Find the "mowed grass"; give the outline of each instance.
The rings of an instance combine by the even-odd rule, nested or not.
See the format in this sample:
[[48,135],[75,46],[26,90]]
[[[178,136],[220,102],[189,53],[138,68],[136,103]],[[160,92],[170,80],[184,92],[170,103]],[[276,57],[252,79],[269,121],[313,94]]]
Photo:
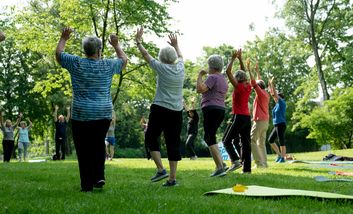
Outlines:
[[[305,197],[259,198],[228,195],[203,196],[204,192],[231,187],[237,183],[245,185],[260,185],[272,187],[322,191],[353,195],[353,183],[318,183],[312,177],[320,175],[335,177],[327,173],[335,169],[314,168],[304,164],[277,164],[273,162],[275,156],[268,156],[270,167],[266,169],[254,169],[252,174],[242,174],[238,171],[221,178],[214,178],[208,177],[214,168],[213,161],[209,158],[201,158],[195,161],[191,161],[185,158],[179,163],[177,178],[180,186],[168,188],[161,186],[163,182],[151,183],[150,178],[155,172],[154,162],[143,159],[117,159],[106,162],[106,184],[103,190],[90,193],[80,193],[78,166],[76,160],[56,161],[49,161],[41,163],[19,163],[14,161],[8,164],[0,164],[0,213],[353,213],[353,201],[339,200],[323,200]],[[294,154],[297,159],[304,160],[321,160],[328,152]],[[353,156],[353,149],[334,151],[337,155]],[[164,159],[164,163],[168,170],[168,161]],[[345,169],[339,171],[353,171],[352,169]]]

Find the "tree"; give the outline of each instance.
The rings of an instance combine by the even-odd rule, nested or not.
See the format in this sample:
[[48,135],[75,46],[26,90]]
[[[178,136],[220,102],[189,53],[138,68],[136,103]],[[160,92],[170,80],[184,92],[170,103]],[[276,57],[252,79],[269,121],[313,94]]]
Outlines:
[[[323,100],[328,100],[330,97],[325,76],[329,73],[332,68],[329,62],[325,60],[325,57],[330,55],[329,52],[337,52],[340,45],[345,45],[345,37],[347,37],[349,33],[347,30],[352,27],[352,23],[346,19],[341,17],[351,17],[351,6],[349,0],[301,0],[297,1],[291,0],[287,0],[284,7],[282,14],[286,21],[288,27],[294,30],[298,36],[305,43],[310,45],[315,61],[316,69],[323,95]],[[328,64],[323,64],[324,61]],[[340,52],[339,55],[343,55]]]
[[332,99],[324,102],[322,107],[317,107],[309,114],[303,117],[301,123],[302,127],[307,128],[311,131],[308,138],[314,138],[322,145],[330,143],[333,147],[333,148],[342,149],[352,148],[353,132],[353,98],[352,100],[353,92],[353,87],[349,87],[345,89],[337,89],[333,94]]

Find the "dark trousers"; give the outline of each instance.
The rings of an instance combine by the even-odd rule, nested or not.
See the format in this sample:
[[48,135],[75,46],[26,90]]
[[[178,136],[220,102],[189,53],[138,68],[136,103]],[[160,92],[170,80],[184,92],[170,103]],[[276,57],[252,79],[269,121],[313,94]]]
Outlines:
[[105,180],[104,172],[105,156],[106,155],[105,148],[105,137],[108,130],[110,124],[110,120],[106,119],[101,120],[89,121],[80,121],[72,120],[72,130],[75,147],[78,160],[81,182],[81,189],[84,191],[92,191],[94,184],[101,180]]
[[2,143],[3,147],[3,151],[4,155],[3,160],[5,162],[10,162],[11,156],[13,151],[14,145],[14,141],[12,140],[3,140]]
[[207,145],[210,146],[217,144],[216,138],[216,134],[219,127],[223,121],[225,115],[225,111],[226,110],[217,108],[209,107],[204,107],[203,109],[202,107],[203,117],[204,135],[204,139]]
[[[65,158],[65,139],[64,137],[62,138],[57,138],[55,141],[55,148],[57,159],[60,160],[58,159],[64,160]],[[60,150],[61,152],[61,157],[60,154]]]
[[181,160],[180,147],[180,136],[182,125],[182,111],[175,111],[153,104],[151,106],[147,130],[145,136],[145,143],[148,147],[150,151],[160,151],[160,146],[158,138],[163,131],[164,135],[167,150],[168,160],[171,161],[177,161]]
[[[236,135],[231,137],[235,137],[232,140],[232,144],[234,145],[235,151],[236,154],[234,155],[232,161],[236,161],[241,159],[242,155],[241,146],[241,142],[240,135]],[[222,142],[225,142],[225,140],[229,140],[232,128],[234,128],[234,123],[235,115],[233,115],[231,119],[231,122],[228,124],[225,132],[222,139]]]
[[284,123],[278,123],[280,124],[276,124],[270,134],[268,139],[269,143],[274,143],[277,138],[279,139],[280,146],[285,146],[285,140],[284,136],[286,128],[286,124]]
[[250,136],[251,126],[251,120],[249,115],[234,115],[233,119],[234,118],[230,128],[229,128],[228,132],[224,138],[224,142],[223,142],[227,152],[229,155],[231,160],[233,161],[238,160],[238,156],[236,152],[234,147],[239,148],[239,135],[241,139],[241,159],[243,163],[243,172],[251,172],[251,144],[250,146],[251,140]]
[[186,146],[188,150],[189,154],[190,152],[190,157],[196,156],[195,150],[194,148],[194,144],[197,134],[198,133],[189,133],[186,141]]

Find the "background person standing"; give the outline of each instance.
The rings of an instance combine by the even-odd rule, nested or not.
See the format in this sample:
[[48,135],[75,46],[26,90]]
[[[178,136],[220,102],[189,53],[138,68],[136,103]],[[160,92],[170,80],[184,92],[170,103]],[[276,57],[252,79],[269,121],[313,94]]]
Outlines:
[[[70,107],[67,107],[67,114],[66,118],[62,115],[57,116],[57,113],[59,108],[56,104],[55,107],[55,109],[53,115],[55,123],[55,146],[56,156],[56,160],[65,160],[65,148],[67,136],[66,133],[67,125],[69,121],[70,117]],[[61,155],[60,153],[61,150]]]

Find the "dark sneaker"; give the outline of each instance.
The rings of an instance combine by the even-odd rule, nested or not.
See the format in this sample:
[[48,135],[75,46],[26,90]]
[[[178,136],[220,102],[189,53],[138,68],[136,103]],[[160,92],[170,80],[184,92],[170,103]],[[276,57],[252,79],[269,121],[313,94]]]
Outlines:
[[277,159],[276,157],[275,162],[278,162],[281,158],[281,156],[277,156]]
[[279,163],[285,163],[285,159],[282,157],[276,162]]
[[191,157],[190,156],[190,160],[197,160],[198,157],[196,155]]
[[217,169],[209,176],[214,177],[221,177],[226,175],[226,170],[223,168],[219,169]]
[[103,187],[105,184],[105,180],[99,180],[96,184],[92,185],[96,188],[103,188]]
[[236,170],[237,169],[241,168],[242,166],[242,164],[238,161],[234,161],[236,162],[232,162],[232,164],[228,170],[227,171],[227,172],[231,172]]
[[223,162],[223,169],[226,171],[230,168],[226,165],[227,164]]
[[152,182],[156,182],[161,180],[169,176],[168,175],[168,174],[166,170],[164,168],[161,172],[157,171],[157,172],[151,179]]
[[179,184],[175,181],[177,180],[170,181],[168,180],[161,186],[165,187],[169,187],[176,186]]

